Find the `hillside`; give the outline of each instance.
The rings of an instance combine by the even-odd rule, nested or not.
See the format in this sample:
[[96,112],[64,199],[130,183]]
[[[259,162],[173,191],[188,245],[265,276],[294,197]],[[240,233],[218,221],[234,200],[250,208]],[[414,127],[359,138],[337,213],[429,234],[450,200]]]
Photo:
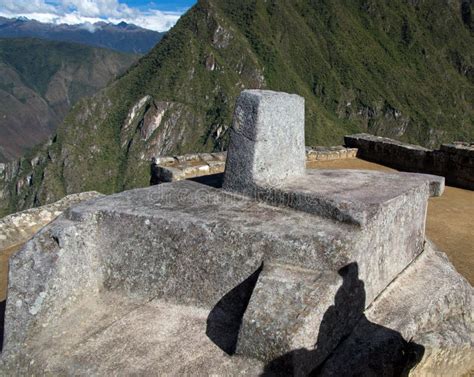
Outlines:
[[[149,184],[149,159],[156,155],[217,150],[227,147],[226,130],[230,124],[235,98],[243,88],[266,88],[297,93],[306,98],[306,141],[308,145],[339,144],[346,133],[369,132],[432,147],[445,141],[474,139],[474,28],[471,3],[462,0],[401,1],[365,0],[298,0],[266,1],[246,0],[235,2],[220,0],[200,0],[177,24],[149,54],[123,76],[93,98],[81,101],[68,115],[52,145],[40,153],[39,164],[33,170],[27,160],[19,168],[19,179],[8,183],[6,193],[9,211],[51,201],[73,192],[93,190],[109,193]],[[41,177],[26,185],[27,177]]]
[[17,158],[28,149],[44,141],[52,135],[71,107],[82,97],[92,95],[105,86],[120,73],[122,73],[136,60],[136,56],[69,43],[45,41],[37,39],[0,39],[0,161]]
[[93,24],[83,24],[75,25],[42,23],[38,21],[20,18],[18,19],[11,19],[0,17],[0,37],[18,38],[19,37],[32,37],[51,40],[79,43],[91,46],[112,49],[120,52],[143,54],[151,50],[159,41],[163,37],[164,33],[157,32],[139,27],[135,25],[122,22],[116,25],[110,23],[100,22]]

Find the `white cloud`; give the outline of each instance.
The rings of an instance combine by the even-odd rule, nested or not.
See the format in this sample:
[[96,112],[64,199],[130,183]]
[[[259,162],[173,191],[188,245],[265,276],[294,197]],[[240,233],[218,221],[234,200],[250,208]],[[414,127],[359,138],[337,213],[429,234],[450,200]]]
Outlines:
[[44,0],[0,0],[0,12],[12,13],[49,12],[54,11],[54,7],[52,5],[46,4]]
[[116,0],[57,0],[53,3],[48,3],[44,0],[0,0],[0,16],[10,18],[22,16],[44,22],[59,24],[61,23],[70,24],[86,24],[85,28],[93,32],[93,23],[101,21],[116,23],[123,21],[156,31],[165,31],[170,29],[174,25],[181,15],[179,12],[163,12],[156,9],[151,9],[144,11],[130,7]]
[[97,26],[89,22],[87,22],[80,25],[80,28],[90,32],[90,33],[94,33],[97,29]]

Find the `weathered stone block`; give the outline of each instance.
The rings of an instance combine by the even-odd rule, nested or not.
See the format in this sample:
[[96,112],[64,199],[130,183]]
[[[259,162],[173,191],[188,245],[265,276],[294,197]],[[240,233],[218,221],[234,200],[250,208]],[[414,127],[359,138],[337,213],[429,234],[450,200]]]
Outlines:
[[237,101],[232,128],[225,176],[224,187],[229,190],[238,191],[244,191],[254,188],[257,182],[276,182],[304,174],[305,164],[304,123],[304,99],[296,95],[258,90],[243,91]]
[[[318,335],[319,325],[341,282],[339,270],[354,261],[358,262],[360,279],[366,282],[367,306],[422,250],[423,221],[428,187],[426,182],[416,191],[384,209],[376,226],[364,229],[344,222],[332,221],[310,213],[275,207],[188,181],[183,181],[118,194],[78,206],[48,228],[13,259],[7,323],[11,324],[7,333],[7,344],[21,344],[35,325],[46,321],[53,324],[59,321],[66,302],[104,290],[142,299],[158,298],[179,304],[198,306],[209,310],[222,298],[245,280],[263,264],[262,279],[258,281],[244,318],[237,351],[246,356],[270,360],[297,347],[311,348]],[[34,273],[35,278],[25,278],[31,271],[32,265],[42,269]],[[389,231],[398,223],[404,223],[397,233]],[[336,338],[346,335],[347,329],[340,329]],[[285,297],[294,296],[291,305]],[[300,271],[295,274],[278,271]]]

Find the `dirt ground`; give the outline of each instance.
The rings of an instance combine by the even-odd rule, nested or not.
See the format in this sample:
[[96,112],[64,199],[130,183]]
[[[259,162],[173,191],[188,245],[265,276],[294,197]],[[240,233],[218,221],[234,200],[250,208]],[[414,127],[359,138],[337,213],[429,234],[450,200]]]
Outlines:
[[[474,286],[474,191],[465,190],[452,187],[446,187],[445,193],[441,197],[435,198],[431,198],[429,202],[426,233],[428,238],[434,242],[441,250],[445,252],[458,271]],[[348,159],[346,160],[341,160],[322,162],[313,162],[307,168],[332,169],[358,169],[392,171],[390,168],[358,159]]]
[[0,303],[6,299],[6,294],[8,282],[8,260],[10,256],[20,249],[23,244],[18,244],[20,245],[15,245],[8,248],[0,251]]

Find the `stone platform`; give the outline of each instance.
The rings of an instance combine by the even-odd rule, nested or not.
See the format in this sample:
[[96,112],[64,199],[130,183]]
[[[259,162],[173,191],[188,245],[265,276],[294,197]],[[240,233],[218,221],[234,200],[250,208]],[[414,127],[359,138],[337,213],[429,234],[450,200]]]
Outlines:
[[[197,371],[219,374],[274,375],[288,364],[311,368],[315,359],[324,359],[332,349],[332,360],[349,357],[347,347],[320,340],[317,353],[314,347],[321,335],[316,324],[330,312],[343,286],[348,285],[344,301],[345,312],[325,322],[331,329],[332,338],[338,332],[352,334],[345,343],[362,337],[364,349],[371,349],[380,338],[353,332],[355,326],[367,326],[361,319],[362,313],[374,324],[369,331],[381,331],[383,339],[390,341],[392,334],[386,327],[402,334],[405,339],[423,339],[425,350],[424,369],[453,368],[449,360],[456,360],[456,368],[463,370],[472,363],[472,331],[472,288],[441,255],[425,244],[408,268],[385,283],[389,287],[374,295],[375,271],[365,271],[370,261],[364,262],[368,252],[356,246],[360,232],[357,226],[335,222],[316,216],[255,202],[192,182],[181,182],[128,192],[95,200],[70,210],[35,237],[11,262],[12,276],[7,313],[7,336],[3,370],[45,371],[51,374],[85,375],[122,372],[152,374],[157,370],[167,370],[172,376]],[[255,285],[245,313],[237,312],[237,327],[231,310],[243,301]],[[394,254],[394,260],[383,259],[371,264],[387,270],[401,256]],[[346,275],[339,271],[356,259],[359,267]],[[440,331],[434,340],[429,334],[437,327],[450,326],[459,330]],[[336,367],[338,372],[345,364],[331,361],[324,367],[329,371]],[[256,271],[260,274],[257,283],[248,281]],[[233,349],[238,355],[230,357],[224,353]],[[338,325],[343,317],[348,329]],[[267,352],[269,344],[278,346]],[[285,366],[280,365],[279,358],[283,358]]]
[[364,171],[305,171],[304,101],[298,96],[262,91],[245,91],[237,102],[223,190],[190,181],[175,182],[96,199],[72,208],[36,236],[12,260],[6,323],[6,347],[2,358],[4,370],[35,370],[34,364],[52,374],[100,374],[126,370],[132,374],[151,374],[154,366],[167,373],[221,374],[274,375],[380,375],[395,376],[416,369],[418,364],[436,370],[453,368],[449,360],[456,353],[460,372],[472,367],[473,289],[426,240],[424,233],[428,196],[442,194],[444,180],[436,177],[399,173],[388,174]]
[[[270,203],[274,205],[282,205],[302,211],[319,215],[340,221],[356,224],[360,226],[373,226],[376,221],[386,215],[385,211],[389,205],[395,208],[395,203],[406,201],[408,197],[416,197],[416,192],[421,193],[422,201],[426,202],[427,195],[432,196],[441,196],[444,191],[444,178],[437,176],[401,173],[388,174],[381,172],[358,170],[307,170],[305,174],[285,182],[276,182],[272,184],[256,181],[256,187],[242,190],[245,194]],[[420,217],[419,222],[423,224],[424,220]]]
[[[46,335],[36,335],[38,322],[47,332],[70,326],[70,317],[82,310],[77,320],[96,323],[95,315],[84,308],[94,309],[94,302],[113,297],[118,308],[130,306],[139,313],[143,305],[153,299],[162,306],[183,305],[201,314],[193,320],[202,325],[204,313],[208,313],[211,330],[227,317],[212,319],[210,313],[229,310],[229,306],[218,304],[228,297],[229,302],[238,303],[242,293],[231,293],[263,266],[243,319],[243,323],[236,333],[210,333],[210,338],[224,349],[229,344],[252,365],[264,365],[253,358],[268,362],[296,349],[311,349],[318,338],[317,325],[330,308],[345,279],[339,271],[356,260],[358,264],[357,278],[348,279],[354,295],[346,298],[349,310],[343,315],[348,328],[336,329],[346,335],[359,320],[359,316],[400,272],[398,266],[409,264],[424,248],[398,253],[382,253],[375,249],[369,253],[370,232],[360,230],[358,226],[331,221],[315,215],[274,207],[192,182],[181,182],[128,192],[92,201],[73,208],[37,236],[12,262],[15,283],[10,289],[7,319],[15,319],[7,334],[7,355],[22,351],[8,345],[23,344],[26,338],[44,339]],[[61,355],[54,368],[99,368],[103,360],[98,356],[79,367]],[[126,321],[131,314],[121,311],[102,314]],[[336,344],[325,342],[326,351],[319,349],[318,356],[323,360]],[[96,330],[101,338],[110,336],[106,325]],[[447,292],[456,296],[464,290],[450,286]],[[240,359],[232,362],[214,348],[214,355],[221,355],[236,368]],[[115,333],[114,347],[119,347],[121,337]],[[87,345],[72,354],[91,351]],[[465,283],[459,275],[455,280],[461,288]],[[161,338],[162,347],[167,347],[170,339]],[[83,338],[90,330],[79,327]],[[365,282],[362,293],[358,280]],[[239,339],[235,345],[229,339],[234,339]],[[257,354],[258,350],[265,350],[265,354]],[[365,302],[358,302],[361,294]],[[398,311],[394,304],[390,310]],[[160,317],[157,310],[157,325]]]

